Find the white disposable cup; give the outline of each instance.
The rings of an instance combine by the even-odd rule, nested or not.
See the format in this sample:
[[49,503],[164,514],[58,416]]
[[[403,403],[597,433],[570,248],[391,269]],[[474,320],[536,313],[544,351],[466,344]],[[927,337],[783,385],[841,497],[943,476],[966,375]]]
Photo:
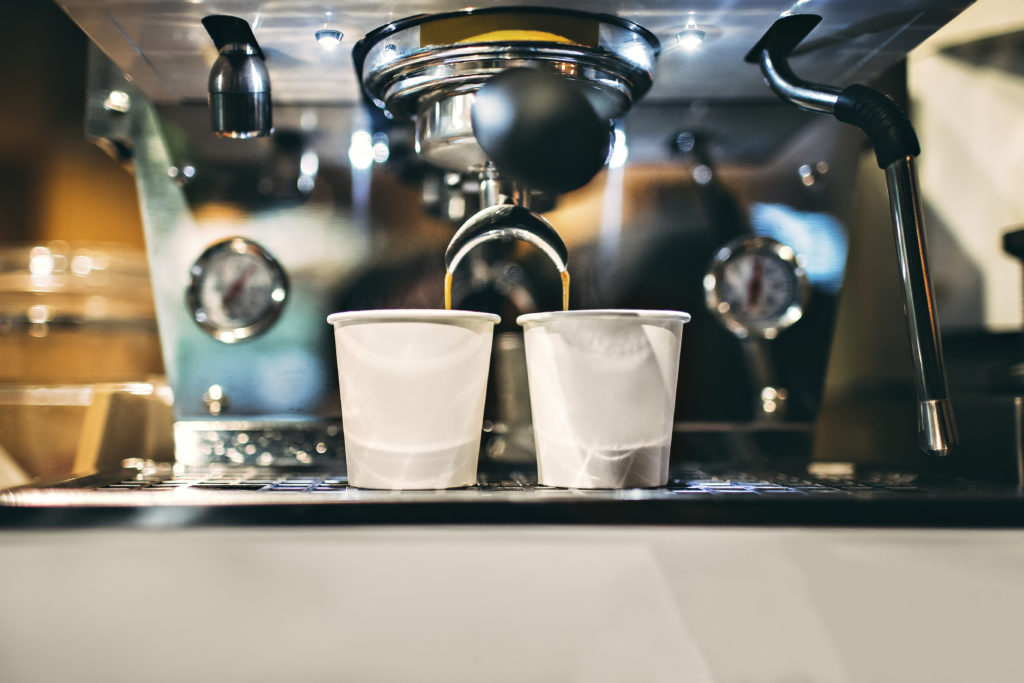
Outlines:
[[350,486],[385,489],[439,489],[475,485],[486,388],[494,325],[501,319],[497,315],[467,311],[398,309],[334,313],[327,318],[335,331],[346,460]]
[[620,488],[665,486],[667,479],[683,325],[691,318],[684,312],[607,309],[548,312],[523,315],[516,320],[524,328],[528,378],[538,464],[538,480],[541,485],[574,488]]

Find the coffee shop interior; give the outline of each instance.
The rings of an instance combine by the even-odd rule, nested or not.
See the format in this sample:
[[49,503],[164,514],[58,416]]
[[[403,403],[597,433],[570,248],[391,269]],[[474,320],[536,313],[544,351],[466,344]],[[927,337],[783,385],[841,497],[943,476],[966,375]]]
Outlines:
[[[455,4],[438,0],[301,3],[295,0],[4,0],[0,15],[0,463],[0,680],[891,681],[1018,681],[1017,649],[1024,623],[1024,333],[1024,6],[1017,0],[733,0]],[[431,327],[474,334],[479,362],[448,355],[443,376],[430,378]],[[470,395],[469,448],[442,457],[430,438]],[[652,447],[597,446],[603,433],[644,445],[649,421],[660,431]],[[238,93],[219,90],[233,77],[250,85],[244,122]]]

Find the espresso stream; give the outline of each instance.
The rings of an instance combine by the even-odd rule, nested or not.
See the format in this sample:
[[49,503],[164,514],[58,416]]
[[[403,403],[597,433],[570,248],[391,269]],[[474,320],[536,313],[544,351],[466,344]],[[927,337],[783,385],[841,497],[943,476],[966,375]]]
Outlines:
[[[570,276],[568,270],[564,270],[560,272],[562,287],[562,296],[563,310],[567,311],[569,307],[569,296]],[[445,310],[451,310],[451,293],[453,278],[453,272],[446,270],[444,281],[444,294]]]

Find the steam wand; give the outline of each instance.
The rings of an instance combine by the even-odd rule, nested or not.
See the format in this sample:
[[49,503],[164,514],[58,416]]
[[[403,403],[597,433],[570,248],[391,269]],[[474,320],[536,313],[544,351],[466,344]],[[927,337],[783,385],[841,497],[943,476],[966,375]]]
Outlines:
[[930,455],[947,455],[951,453],[957,441],[957,432],[949,397],[940,338],[926,256],[924,228],[913,159],[920,151],[916,135],[904,111],[882,93],[862,85],[852,85],[844,89],[802,81],[792,72],[787,61],[795,48],[821,20],[820,15],[789,15],[776,21],[745,58],[747,62],[759,64],[769,86],[782,98],[805,110],[835,115],[838,120],[862,128],[872,142],[879,167],[885,170],[904,297],[908,332],[914,364],[918,399],[919,446]]

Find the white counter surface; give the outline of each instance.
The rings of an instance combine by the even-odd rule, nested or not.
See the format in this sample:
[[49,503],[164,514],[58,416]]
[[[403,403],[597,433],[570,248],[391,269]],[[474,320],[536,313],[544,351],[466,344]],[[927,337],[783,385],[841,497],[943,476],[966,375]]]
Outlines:
[[323,527],[37,530],[0,530],[0,680],[11,681],[700,681],[744,682],[1021,681],[1019,650],[1024,639],[1024,530],[978,530],[768,527],[497,526]]

